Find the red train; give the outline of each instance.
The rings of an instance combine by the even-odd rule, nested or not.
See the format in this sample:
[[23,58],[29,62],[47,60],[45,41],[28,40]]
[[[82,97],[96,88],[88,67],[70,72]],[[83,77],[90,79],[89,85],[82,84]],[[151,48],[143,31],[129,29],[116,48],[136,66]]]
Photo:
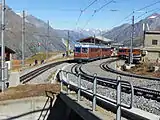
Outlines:
[[74,59],[80,61],[85,61],[97,59],[101,58],[110,57],[112,53],[112,51],[111,47],[104,46],[100,45],[88,44],[77,44],[75,45],[74,54]]
[[[126,47],[120,47],[117,53],[118,57],[119,57],[123,59],[128,59],[130,54],[130,48]],[[133,48],[133,53],[132,51],[133,55],[133,59],[136,60],[140,60],[141,58],[141,50],[138,48]]]

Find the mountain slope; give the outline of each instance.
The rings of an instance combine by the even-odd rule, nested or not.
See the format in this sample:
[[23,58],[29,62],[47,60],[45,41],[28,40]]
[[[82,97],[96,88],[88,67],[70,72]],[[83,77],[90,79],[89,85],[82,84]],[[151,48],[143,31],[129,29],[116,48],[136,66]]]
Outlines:
[[[27,15],[26,17],[25,24],[25,57],[27,57],[41,51],[45,51],[45,49],[48,49],[50,51],[64,51],[66,48],[64,44],[64,42],[62,42],[62,38],[67,39],[68,39],[67,32],[67,30],[59,30],[53,29],[50,25],[49,30],[50,28],[49,34],[49,38],[48,40],[47,29],[47,23],[31,15]],[[5,45],[16,51],[16,56],[19,60],[21,58],[22,52],[22,43],[21,45],[22,34],[21,29],[22,31],[22,15],[20,14],[16,14],[11,8],[7,7],[6,10],[6,28],[4,40],[5,40]],[[76,40],[77,40],[81,37],[86,37],[83,35],[73,31],[70,31],[70,45],[71,43],[72,47]],[[40,43],[40,46],[37,45]],[[0,20],[1,22],[1,18],[0,16]],[[1,9],[1,4],[0,7]],[[0,15],[1,17],[1,12]]]
[[[71,30],[67,30],[53,29],[51,26],[50,28],[50,32],[49,30],[50,38],[53,38],[56,40],[57,38],[57,40],[62,42],[63,44],[64,46],[64,43],[62,41],[62,39],[67,40],[68,38],[68,31],[69,33],[69,37],[70,43],[72,47],[70,48],[73,48],[74,43],[75,45],[76,40],[80,39],[81,38],[88,36],[83,34],[83,33],[80,34],[79,32]],[[47,36],[47,30],[48,26],[47,23],[46,23],[43,21],[31,15],[27,15],[29,16],[26,16],[27,21],[28,21],[33,24],[36,25],[37,28],[40,28],[45,29],[45,33]],[[50,40],[53,41],[52,39]]]
[[[148,24],[149,28],[149,30],[160,30],[160,14],[156,13],[155,13],[151,15],[142,20],[138,21],[140,22],[135,23],[135,31],[134,36],[136,40],[135,39],[134,45],[137,46],[141,46],[142,44],[143,28],[143,23],[144,23]],[[118,42],[123,43],[126,45],[128,45],[129,42],[131,37],[132,25],[130,24],[124,24],[118,27],[114,28],[111,30],[105,33],[105,37],[112,39]]]

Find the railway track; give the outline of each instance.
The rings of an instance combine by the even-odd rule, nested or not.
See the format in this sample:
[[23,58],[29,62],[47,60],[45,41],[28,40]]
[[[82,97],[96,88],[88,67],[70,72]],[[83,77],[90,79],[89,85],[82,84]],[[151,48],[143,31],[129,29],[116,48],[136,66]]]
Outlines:
[[24,84],[36,77],[46,71],[53,67],[54,67],[61,64],[65,62],[70,62],[73,60],[67,60],[65,61],[61,61],[49,64],[41,67],[26,74],[20,77],[20,81],[23,85]]
[[[137,96],[143,96],[145,98],[155,100],[159,102],[160,102],[160,91],[150,89],[146,88],[143,88],[138,86],[134,86],[134,94]],[[97,84],[107,87],[109,87],[115,89],[117,88],[117,80],[103,77],[97,76],[98,82],[97,80]],[[92,75],[90,75],[84,72],[81,66],[83,65],[77,65],[79,64],[75,65],[74,65],[72,69],[72,72],[74,72],[78,74],[79,73],[83,74],[82,75],[82,78],[90,82],[94,82],[93,81],[94,76]],[[126,93],[131,93],[131,90],[129,85],[123,84],[122,85],[122,91]],[[102,64],[99,66],[103,67],[101,68],[104,69]]]
[[160,78],[152,77],[148,77],[134,74],[130,73],[127,73],[127,74],[123,72],[115,70],[109,67],[108,64],[109,64],[118,60],[120,59],[113,59],[115,60],[111,60],[103,63],[100,65],[104,67],[101,67],[103,70],[112,72],[113,73],[114,73],[125,76],[137,78],[145,79],[149,80],[160,81]]
[[[134,101],[133,108],[130,110],[123,109],[123,106],[122,109],[122,116],[128,119],[133,120],[137,119],[138,120],[143,119],[141,120],[152,119],[159,120],[159,112],[157,113],[159,107],[157,108],[154,107],[159,104],[160,103],[156,101],[157,99],[152,102],[148,102],[153,100],[143,98],[143,99],[140,100],[145,100],[147,101],[143,103],[143,102],[138,103],[140,102],[138,100]],[[112,113],[116,113],[116,101],[114,101],[115,99],[113,94],[113,96],[107,96],[107,98],[106,99],[104,98],[106,97],[105,92],[106,92],[110,93],[111,91],[111,95],[114,93],[116,97],[116,95],[113,91],[112,89],[105,91],[103,89],[107,89],[106,88],[105,86],[109,86],[110,87],[114,89],[117,87],[117,81],[112,79],[105,78],[103,78],[107,80],[98,79],[97,77],[97,92],[102,98],[98,96],[97,99],[97,105],[98,105],[105,109],[114,112]],[[93,89],[93,77],[92,75],[84,74],[83,73],[82,64],[75,64],[75,65],[70,68],[72,69],[70,69],[73,74],[78,77],[78,72],[79,74],[80,72],[82,81],[81,82],[81,86],[83,87],[81,90],[81,95],[91,101],[93,100],[93,96],[90,92],[94,92],[92,91]],[[74,91],[78,92],[78,87],[75,84],[77,84],[78,84],[76,80],[74,78],[70,80],[76,83],[74,84],[73,85],[70,81],[69,88],[69,89]],[[131,91],[129,87],[123,84],[122,87],[122,91],[128,93],[132,92]],[[121,102],[125,104],[130,104],[130,102],[130,101],[127,96],[123,96],[123,98]],[[149,103],[154,104],[155,106],[145,105],[146,102]],[[68,86],[68,82],[64,80],[64,85]],[[135,96],[134,99],[134,100],[138,98],[138,99],[142,97],[139,97]],[[145,107],[143,107],[139,106],[140,104]],[[64,74],[64,76],[68,76],[65,74]],[[129,102],[126,103],[125,100]],[[85,92],[88,91],[90,91],[89,92]],[[105,99],[103,101],[102,99]],[[63,72],[65,73],[65,71]],[[87,83],[87,87],[86,85]],[[84,87],[84,91],[83,89]],[[128,91],[127,89],[128,87]],[[140,95],[139,93],[138,95]],[[108,87],[107,88],[108,89]]]

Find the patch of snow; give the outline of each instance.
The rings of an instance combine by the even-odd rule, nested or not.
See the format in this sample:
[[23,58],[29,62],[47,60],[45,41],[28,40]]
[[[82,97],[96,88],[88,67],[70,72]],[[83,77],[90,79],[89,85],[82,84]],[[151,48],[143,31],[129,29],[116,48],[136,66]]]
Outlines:
[[22,13],[15,13],[18,15],[22,18],[23,17]]
[[[22,18],[23,18],[23,14],[21,13],[15,13]],[[25,21],[26,23],[30,23],[26,18]],[[27,17],[27,14],[26,15]]]

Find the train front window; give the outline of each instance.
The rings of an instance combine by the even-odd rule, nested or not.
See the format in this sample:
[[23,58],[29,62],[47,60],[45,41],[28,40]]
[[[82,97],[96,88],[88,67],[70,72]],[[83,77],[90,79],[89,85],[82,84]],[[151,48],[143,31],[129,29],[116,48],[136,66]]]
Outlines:
[[81,52],[81,48],[80,47],[76,47],[75,50],[76,53],[80,53]]
[[88,52],[88,48],[82,48],[82,53],[87,53]]
[[123,49],[119,49],[119,52],[125,52],[125,50]]

